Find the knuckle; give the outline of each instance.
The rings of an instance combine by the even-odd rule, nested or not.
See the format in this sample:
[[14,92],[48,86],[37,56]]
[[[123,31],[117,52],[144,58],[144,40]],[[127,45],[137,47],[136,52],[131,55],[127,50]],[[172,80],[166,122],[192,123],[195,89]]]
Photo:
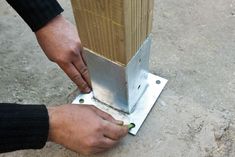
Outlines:
[[119,129],[119,130],[115,132],[115,136],[117,140],[121,139],[122,138],[126,135],[126,131],[123,129]]
[[86,75],[88,72],[88,68],[85,66],[81,66],[80,69],[80,71],[82,75]]
[[102,132],[106,126],[104,125],[106,124],[101,123],[97,123],[97,125],[95,129],[97,132]]
[[93,147],[97,145],[97,140],[93,138],[89,138],[86,143],[86,146],[89,147]]
[[81,41],[80,40],[76,40],[75,43],[75,45],[79,47],[80,49],[82,46]]
[[77,48],[75,47],[70,47],[68,53],[70,56],[78,55],[77,54],[76,51],[77,53]]
[[64,65],[65,64],[69,63],[66,58],[67,57],[59,56],[55,56],[57,57],[53,58],[53,62],[57,62],[56,63]]
[[81,42],[79,41],[75,41],[69,48],[69,53],[72,55],[78,55],[80,53],[81,47]]
[[116,132],[114,135],[114,138],[115,136],[116,140],[118,140],[123,137],[122,136],[120,133]]
[[103,114],[104,119],[105,119],[112,122],[114,121],[114,119],[110,114],[104,113]]
[[[77,82],[80,82],[82,80],[81,76],[78,74],[76,74],[72,76],[72,79]],[[82,83],[80,83],[80,84],[81,84]]]
[[84,82],[82,76],[81,78],[80,74],[75,74],[77,75],[72,76],[72,78],[71,78],[78,86],[80,90],[82,90],[86,88],[87,88],[88,85]]
[[106,113],[107,118],[109,119],[113,119],[113,118],[110,114]]
[[96,122],[96,123],[94,127],[94,130],[98,133],[102,133],[106,127],[106,124],[101,120],[97,121]]
[[80,40],[76,40],[74,43],[74,44],[76,48],[77,49],[82,50],[83,46],[82,48],[82,44]]

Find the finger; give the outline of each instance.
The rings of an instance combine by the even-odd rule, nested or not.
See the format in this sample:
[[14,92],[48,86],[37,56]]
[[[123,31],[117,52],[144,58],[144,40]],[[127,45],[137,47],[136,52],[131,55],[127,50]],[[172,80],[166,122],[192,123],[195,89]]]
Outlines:
[[85,65],[87,66],[86,58],[85,55],[85,51],[83,47],[81,49],[81,56]]
[[[100,153],[105,151],[105,148],[92,147],[92,149],[91,147],[89,151],[85,151],[81,153],[84,155],[90,155]],[[79,152],[79,150],[75,150],[75,152]]]
[[123,126],[117,125],[108,121],[106,121],[106,123],[104,131],[104,136],[105,136],[113,140],[119,140],[123,137],[127,135],[128,131],[128,127],[127,126]]
[[109,121],[118,125],[123,125],[123,121],[118,120],[114,119],[111,115],[101,110],[94,106],[93,107],[94,111],[102,118],[105,120]]
[[101,142],[100,146],[98,147],[108,149],[114,146],[118,143],[118,141],[110,139],[111,138],[104,137]]
[[97,148],[93,148],[93,150],[92,154],[100,153],[105,151],[105,149],[103,148],[99,148],[95,147]]
[[[85,66],[87,67],[87,64],[85,55],[85,51],[82,45],[81,46],[80,51],[79,55],[80,54],[82,59]],[[91,80],[89,75],[89,71],[88,73],[88,78],[87,76],[86,80],[88,83],[91,88]]]
[[59,64],[59,65],[69,77],[78,87],[81,91],[82,92],[90,92],[90,89],[88,85],[85,80],[84,80],[79,72],[74,66],[73,64],[69,63],[67,64]]
[[81,55],[82,51],[81,53],[78,53],[73,61],[73,63],[76,68],[80,73],[89,86],[91,87],[91,83],[87,66],[84,62],[84,61]]
[[105,120],[107,120],[111,122],[115,121],[115,119],[109,114],[101,110],[96,107],[93,108],[96,113],[102,118]]
[[124,122],[120,120],[114,120],[116,121],[115,124],[123,126],[121,125],[124,125]]
[[[81,55],[83,62],[85,65],[86,67],[87,65],[85,54],[85,51],[83,47],[82,47],[81,51]],[[88,77],[88,80],[87,80],[90,87],[92,87],[90,76],[90,74]],[[89,72],[87,73],[89,74]]]

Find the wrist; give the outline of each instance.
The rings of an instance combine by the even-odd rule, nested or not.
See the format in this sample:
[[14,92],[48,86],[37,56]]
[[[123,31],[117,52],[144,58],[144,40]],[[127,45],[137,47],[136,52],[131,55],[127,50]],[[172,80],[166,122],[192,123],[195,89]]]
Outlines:
[[58,136],[61,129],[60,130],[61,123],[60,125],[61,119],[60,121],[60,116],[57,115],[60,114],[59,111],[60,113],[59,108],[61,107],[48,107],[47,110],[48,110],[49,120],[49,126],[48,137],[48,141],[55,142],[57,143]]
[[35,32],[36,35],[40,34],[40,33],[45,31],[48,27],[52,27],[57,28],[55,27],[58,23],[59,22],[63,21],[66,19],[63,17],[64,16],[60,14],[58,15],[53,18],[46,24],[42,27],[36,31]]

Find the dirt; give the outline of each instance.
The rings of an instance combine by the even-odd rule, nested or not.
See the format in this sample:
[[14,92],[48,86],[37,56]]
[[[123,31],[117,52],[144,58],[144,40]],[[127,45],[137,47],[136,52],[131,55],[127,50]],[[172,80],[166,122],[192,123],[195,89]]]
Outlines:
[[[139,133],[135,136],[128,135],[118,146],[107,152],[93,156],[112,157],[126,156],[165,157],[235,157],[235,151],[235,75],[235,0],[177,0],[155,0],[154,11],[153,39],[152,50],[150,62],[150,68],[152,72],[168,79],[169,83],[156,103]],[[73,84],[59,68],[48,60],[38,45],[33,33],[17,14],[7,4],[5,0],[0,0],[0,101],[7,102],[28,103],[54,105],[66,103],[68,95],[76,88]],[[19,151],[0,155],[0,157],[29,157],[33,156],[44,157],[44,156],[51,157],[58,156],[65,157],[69,156],[73,157],[82,155],[72,152],[60,146],[53,143],[48,143],[43,150],[35,150]],[[64,14],[68,19],[74,23],[71,7],[69,1],[61,0],[60,1],[65,10]]]

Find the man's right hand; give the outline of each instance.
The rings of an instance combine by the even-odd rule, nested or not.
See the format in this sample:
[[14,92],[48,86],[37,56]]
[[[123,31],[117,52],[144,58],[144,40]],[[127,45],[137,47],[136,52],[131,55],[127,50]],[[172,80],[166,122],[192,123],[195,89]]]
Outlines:
[[60,67],[78,87],[81,92],[88,93],[91,91],[91,85],[87,66],[85,62],[82,45],[77,31],[75,26],[65,19],[62,15],[59,15],[53,19],[49,22],[43,27],[36,32],[35,32],[38,42],[48,58],[52,61],[58,64]]
[[116,120],[110,115],[104,112],[93,106],[83,105],[64,105],[57,107],[48,107],[49,119],[49,123],[50,127],[48,140],[62,145],[69,149],[86,155],[95,153],[102,152],[114,146],[120,141],[122,137],[126,136],[128,132],[128,126],[123,126],[123,122]]

